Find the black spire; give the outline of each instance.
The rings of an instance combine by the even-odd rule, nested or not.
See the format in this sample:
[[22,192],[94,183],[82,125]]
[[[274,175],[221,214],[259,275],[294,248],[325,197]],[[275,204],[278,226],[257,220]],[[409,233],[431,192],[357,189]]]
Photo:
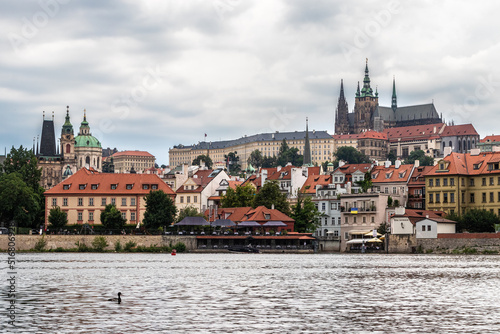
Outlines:
[[393,77],[393,85],[392,100],[391,107],[394,112],[396,112],[397,108],[397,100],[395,84],[395,77]]
[[308,119],[306,116],[306,130],[305,137],[304,150],[303,161],[303,165],[311,165],[312,162],[311,155],[310,145],[308,133]]
[[346,101],[344,93],[343,80],[341,80],[340,96],[339,97],[335,117],[335,134],[346,134],[349,132],[348,109],[348,105]]

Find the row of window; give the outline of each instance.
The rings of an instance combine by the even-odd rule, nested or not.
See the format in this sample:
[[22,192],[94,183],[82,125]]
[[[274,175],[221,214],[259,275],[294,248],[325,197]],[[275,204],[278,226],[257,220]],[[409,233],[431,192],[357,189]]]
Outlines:
[[[93,211],[89,211],[88,214],[88,221],[94,221],[94,213]],[[78,212],[77,215],[77,219],[79,222],[83,221],[83,212]],[[135,221],[136,219],[136,212],[130,212],[130,221]],[[127,219],[127,213],[125,212],[121,212],[122,217],[123,219]]]
[[[320,218],[322,217],[319,218],[319,223],[323,225],[324,226],[328,226],[329,217]],[[335,217],[331,217],[330,220],[331,220],[331,224],[333,227],[336,223]],[[340,225],[341,223],[341,217],[338,217],[337,220],[337,225]]]
[[[352,216],[352,221],[349,216],[344,216],[345,224],[349,224],[350,222],[350,220],[353,224],[357,224],[358,222],[358,217],[354,216]],[[363,216],[361,220],[362,223],[367,223],[367,217],[365,216]],[[375,222],[375,218],[376,217],[372,216],[370,218],[370,223],[374,223]]]
[[[143,190],[150,190],[148,189],[157,190],[158,188],[158,184],[143,184],[142,187]],[[87,184],[79,184],[79,190],[85,190],[87,186]],[[99,184],[91,184],[91,188],[92,190],[96,190],[99,188]],[[63,190],[68,190],[71,188],[71,184],[67,184],[63,185]],[[133,189],[134,185],[135,184],[126,184],[126,189],[129,190]],[[109,189],[116,190],[118,186],[118,184],[111,184]]]
[[[191,203],[191,196],[186,196],[186,203]],[[184,196],[179,196],[180,203],[184,203]],[[193,196],[193,203],[197,203],[198,196]]]
[[[136,204],[136,198],[131,196],[130,201],[130,206],[135,206]],[[101,205],[106,207],[107,203],[107,199],[108,198],[105,197],[101,198]],[[88,206],[94,206],[94,198],[88,198]],[[121,198],[121,205],[123,206],[127,206],[127,198]],[[56,198],[52,198],[52,206],[55,206],[54,207],[58,205],[58,199]],[[62,201],[62,206],[68,206],[68,198],[63,198]],[[83,206],[84,200],[83,198],[78,198],[78,206]],[[116,205],[116,198],[111,198],[111,204]]]
[[[441,179],[442,181],[442,186],[446,187],[447,186],[453,186],[455,185],[454,178],[449,178],[449,184],[448,182],[448,178],[438,178],[434,179],[429,179],[428,183],[429,187],[440,187],[441,185]],[[482,177],[481,180],[481,186],[488,186],[486,185],[494,186],[495,184],[495,178],[493,177]],[[469,186],[475,186],[475,179],[470,177],[469,182]],[[465,186],[465,180],[463,177],[461,180],[461,186]],[[497,184],[495,185],[500,185],[500,176],[498,177],[497,178]]]
[[[481,203],[494,203],[495,199],[494,192],[481,192]],[[455,203],[455,193],[448,193],[444,192],[442,197],[443,203]],[[441,203],[441,193],[428,193],[429,199],[429,203]],[[476,203],[476,197],[474,192],[469,193],[469,203]],[[496,202],[500,202],[500,192],[497,192],[497,197]],[[462,203],[465,203],[465,193],[462,193]]]

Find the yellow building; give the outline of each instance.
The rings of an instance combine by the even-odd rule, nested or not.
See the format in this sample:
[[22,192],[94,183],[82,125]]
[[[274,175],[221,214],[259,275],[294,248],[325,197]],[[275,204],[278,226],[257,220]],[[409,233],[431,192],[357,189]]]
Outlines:
[[437,210],[444,211],[448,213],[455,213],[462,214],[471,209],[486,209],[500,216],[500,152],[479,152],[479,149],[475,149],[470,153],[452,153],[441,160],[425,175],[426,193],[426,208],[430,210]]
[[115,173],[128,173],[133,167],[136,172],[140,172],[142,173],[147,169],[155,166],[155,157],[148,152],[144,151],[139,151],[127,151],[117,152],[107,158],[107,161],[110,161],[112,157]]

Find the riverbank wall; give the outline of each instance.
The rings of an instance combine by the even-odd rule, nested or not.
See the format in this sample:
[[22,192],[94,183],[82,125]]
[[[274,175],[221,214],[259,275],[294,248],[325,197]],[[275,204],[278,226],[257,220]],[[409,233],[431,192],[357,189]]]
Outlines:
[[415,235],[389,235],[387,243],[388,253],[461,253],[465,252],[480,253],[500,253],[500,233],[456,233],[454,234],[438,234],[437,238],[416,238]]
[[[179,235],[103,235],[109,245],[105,250],[114,250],[115,244],[120,241],[122,247],[129,242],[133,242],[138,246],[142,246],[146,247],[155,246],[160,247],[174,245],[180,242],[186,245],[186,250],[192,250],[196,249],[196,237]],[[84,244],[90,247],[97,235],[45,235],[43,237],[46,243],[46,250],[61,248],[66,249],[72,249],[77,248],[76,243]],[[25,251],[34,249],[36,244],[43,236],[38,235],[15,235],[15,247],[16,251]],[[0,235],[0,250],[8,250],[9,244],[8,235]]]

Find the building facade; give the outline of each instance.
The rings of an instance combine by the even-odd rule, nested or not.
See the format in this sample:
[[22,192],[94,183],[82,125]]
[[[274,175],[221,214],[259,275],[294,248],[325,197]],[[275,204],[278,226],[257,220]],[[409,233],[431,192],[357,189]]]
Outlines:
[[113,159],[114,169],[115,173],[129,173],[132,169],[140,173],[144,173],[148,169],[155,166],[155,157],[148,152],[144,151],[139,151],[125,151],[117,152],[111,155],[107,160]]
[[101,224],[100,215],[105,208],[107,204],[114,204],[121,213],[123,218],[127,219],[127,224],[134,224],[142,222],[146,209],[145,196],[151,191],[161,190],[175,200],[175,194],[170,187],[163,182],[156,174],[122,174],[100,173],[92,169],[83,168],[74,174],[44,193],[46,201],[45,216],[45,223],[47,227],[50,208],[59,207],[67,214],[69,224]]

